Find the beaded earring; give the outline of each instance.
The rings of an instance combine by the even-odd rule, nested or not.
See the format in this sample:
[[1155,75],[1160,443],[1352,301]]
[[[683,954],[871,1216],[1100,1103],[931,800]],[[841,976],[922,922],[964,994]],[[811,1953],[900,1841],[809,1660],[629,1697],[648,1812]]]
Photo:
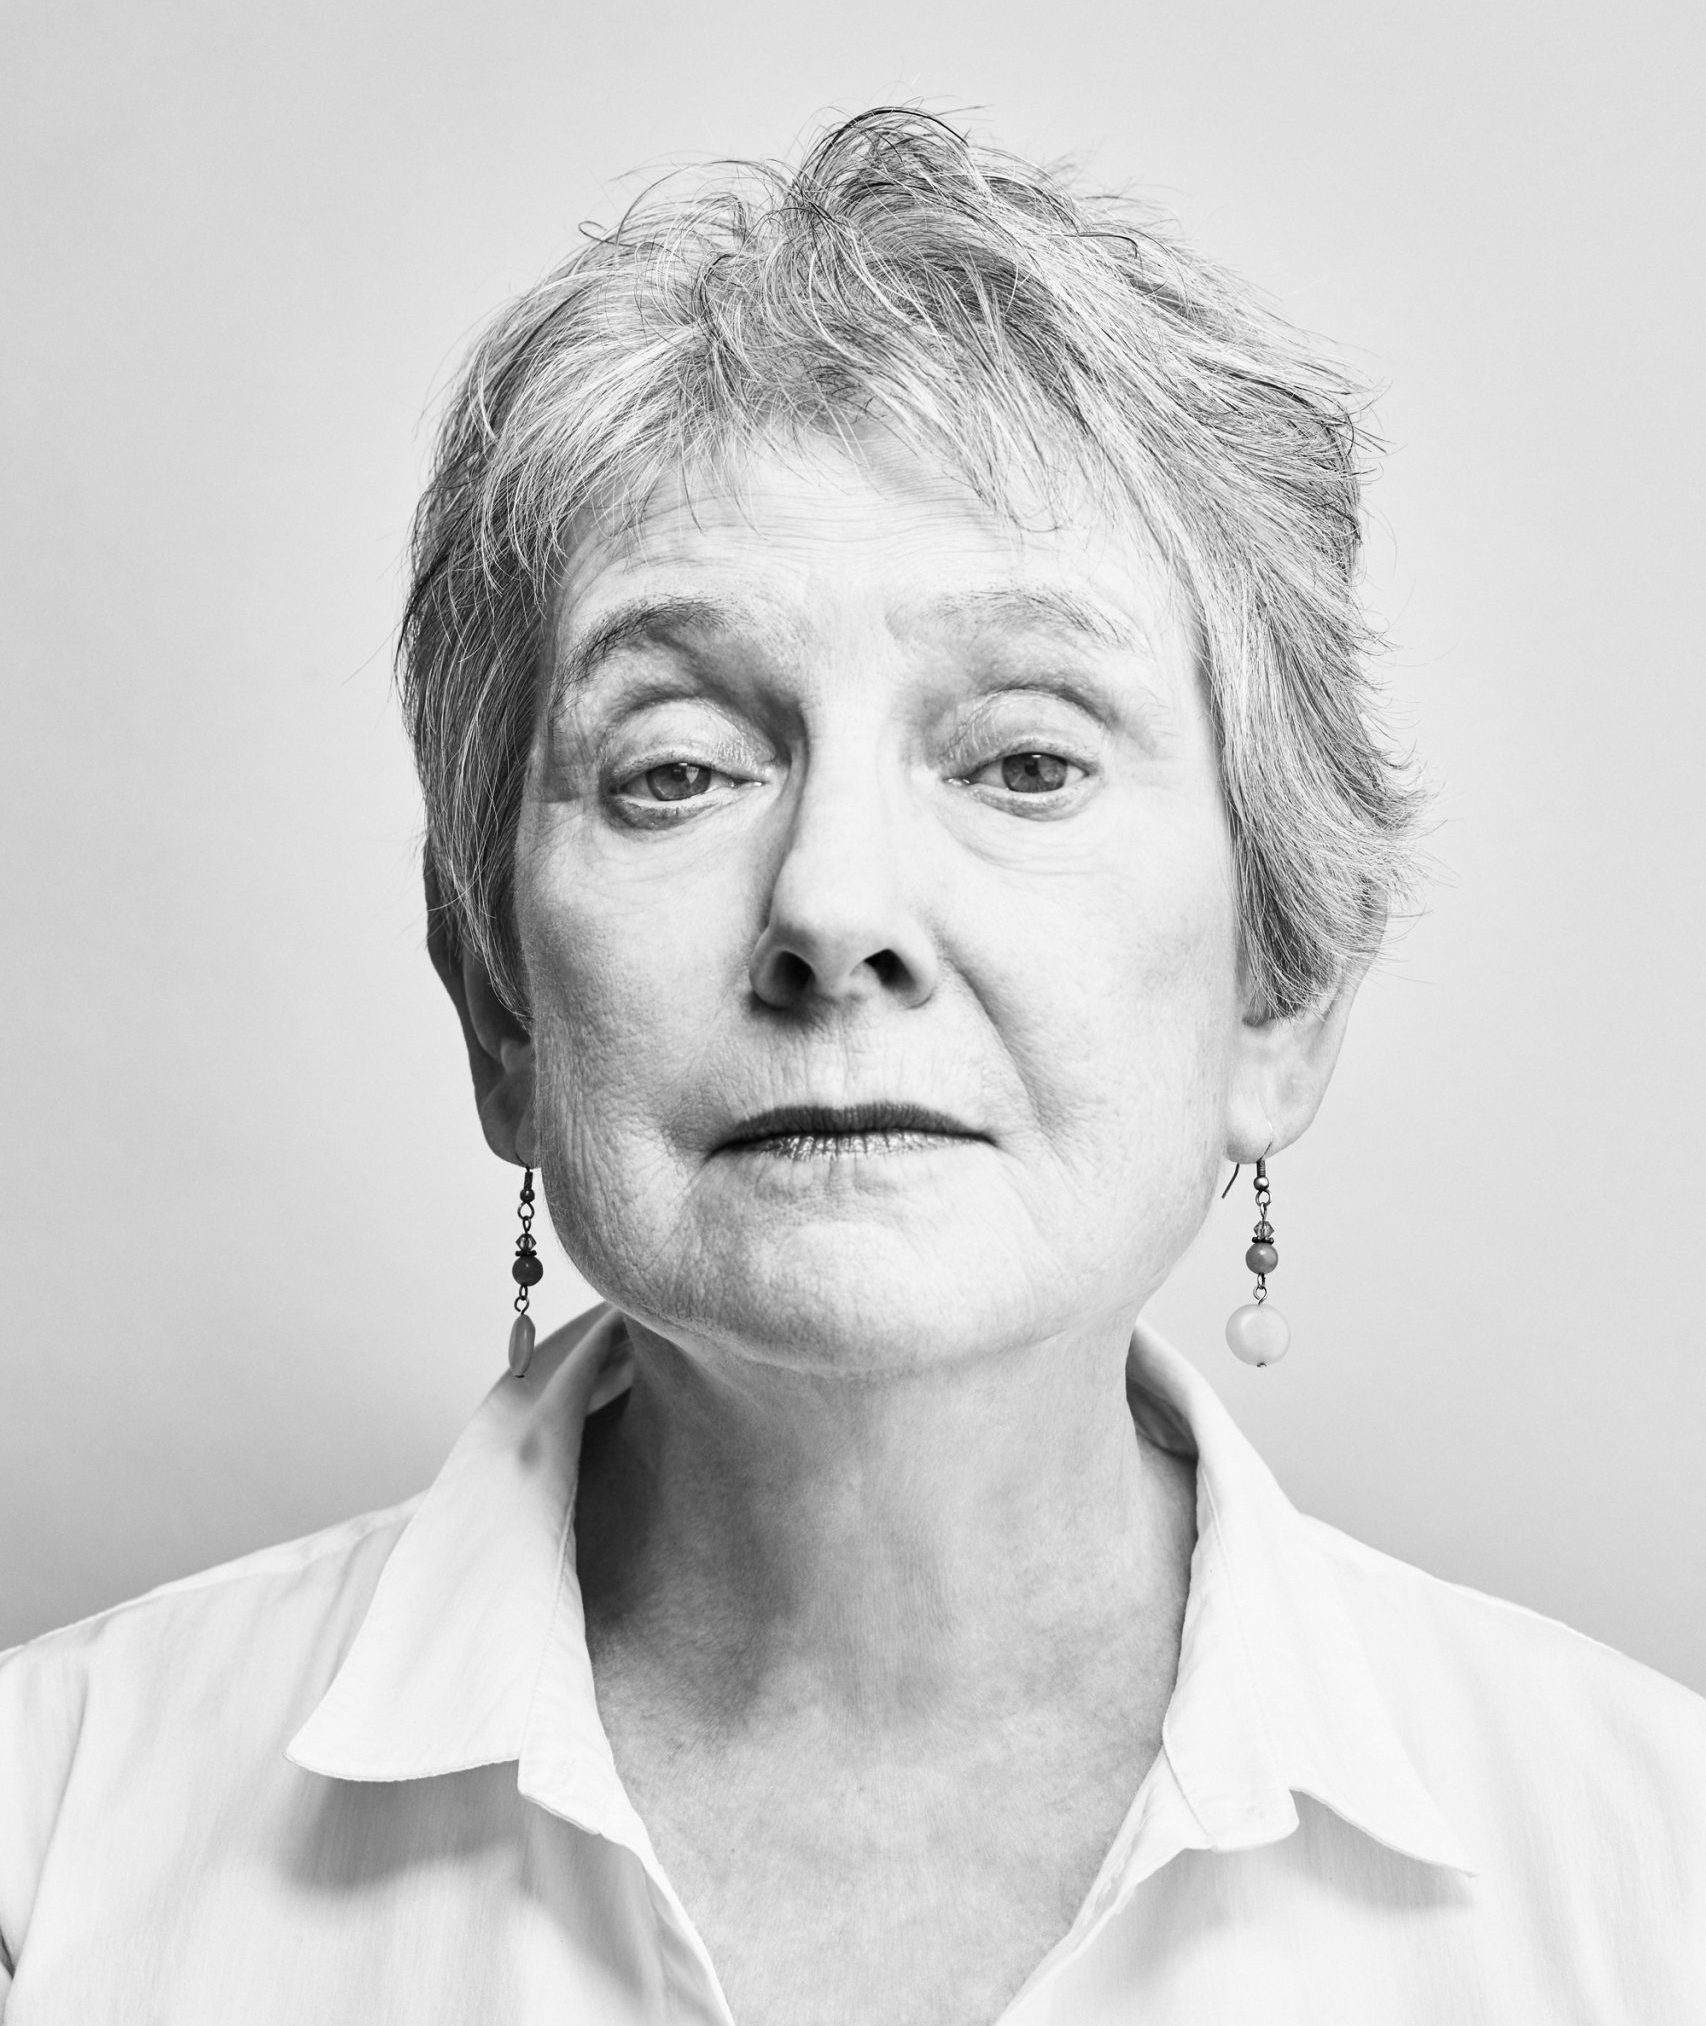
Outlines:
[[521,1227],[511,1271],[517,1290],[514,1302],[515,1318],[509,1335],[508,1362],[511,1375],[524,1378],[531,1361],[535,1345],[535,1326],[529,1312],[529,1290],[543,1278],[544,1270],[532,1233],[535,1196],[531,1167],[525,1169],[518,1210]]
[[[1259,1367],[1278,1362],[1285,1354],[1290,1342],[1290,1327],[1281,1313],[1268,1304],[1267,1275],[1277,1269],[1278,1253],[1273,1241],[1274,1229],[1269,1216],[1270,1196],[1265,1157],[1256,1160],[1254,1188],[1257,1216],[1252,1241],[1245,1254],[1246,1267],[1256,1276],[1252,1301],[1236,1309],[1227,1320],[1225,1334],[1230,1349],[1242,1362]],[[1236,1167],[1223,1195],[1229,1192],[1240,1170]]]

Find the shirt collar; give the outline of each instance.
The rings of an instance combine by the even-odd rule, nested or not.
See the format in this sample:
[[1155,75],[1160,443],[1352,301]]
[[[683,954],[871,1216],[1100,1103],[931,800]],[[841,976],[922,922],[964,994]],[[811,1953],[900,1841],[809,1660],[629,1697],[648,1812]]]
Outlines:
[[1197,1456],[1198,1524],[1177,1681],[1162,1730],[1170,1766],[1211,1847],[1228,1849],[1268,1842],[1296,1827],[1295,1793],[1308,1794],[1362,1832],[1410,1858],[1472,1874],[1476,1868],[1420,1778],[1382,1695],[1334,1570],[1312,1526],[1298,1513],[1206,1381],[1187,1360],[1140,1322],[1131,1345],[1127,1384],[1135,1418],[1155,1440]]
[[[303,1769],[349,1781],[403,1781],[516,1760],[523,1794],[656,1860],[618,1777],[597,1709],[573,1558],[572,1518],[581,1429],[588,1414],[625,1388],[632,1367],[619,1313],[598,1309],[542,1343],[526,1379],[497,1383],[400,1536],[332,1686],[287,1749]],[[1275,1841],[1298,1826],[1293,1793],[1310,1794],[1360,1831],[1419,1861],[1473,1870],[1405,1752],[1322,1548],[1202,1377],[1141,1323],[1131,1347],[1127,1395],[1147,1435],[1198,1460],[1198,1525],[1177,1682],[1163,1727],[1164,1757],[1193,1821],[1169,1840],[1226,1850]],[[1120,1843],[1141,1838],[1147,1809],[1141,1795]],[[1131,1848],[1103,1877],[1133,1884]]]

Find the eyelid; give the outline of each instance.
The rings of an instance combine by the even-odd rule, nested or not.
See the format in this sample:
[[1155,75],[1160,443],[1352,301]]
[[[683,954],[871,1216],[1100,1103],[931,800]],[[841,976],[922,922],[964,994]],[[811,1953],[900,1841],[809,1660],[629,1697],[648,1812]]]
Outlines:
[[980,716],[1007,703],[1033,708],[1041,704],[1089,721],[1106,730],[1119,718],[1116,706],[1099,684],[1068,670],[1053,673],[1029,675],[995,683],[979,692],[973,700],[973,716]]
[[[1088,778],[1093,769],[1087,761],[1047,744],[1037,742],[1007,746],[1001,751],[967,768],[963,777],[970,784],[976,785],[974,777],[1000,765],[1006,759],[1031,755],[1057,759],[1074,770],[1079,779]],[[1040,791],[1044,793],[1063,793],[1077,785],[1077,780],[1069,780],[1058,790]],[[1003,790],[1010,793],[1018,791]]]
[[742,729],[717,712],[710,724],[664,725],[648,732],[623,722],[608,727],[598,743],[597,764],[600,775],[611,785],[654,767],[675,764],[706,766],[737,779],[757,779],[765,763],[751,738],[742,735]]
[[1058,684],[1032,680],[983,691],[955,708],[954,747],[959,748],[1025,739],[1035,740],[1038,750],[1056,739],[1074,747],[1107,734],[1111,727],[1109,714],[1093,697],[1069,691]]
[[672,753],[646,759],[635,765],[624,765],[619,778],[610,782],[610,793],[621,794],[628,792],[631,784],[642,779],[656,769],[673,766],[703,769],[724,782],[737,787],[748,783],[753,777],[716,764],[704,757],[678,753]]
[[1103,743],[1081,725],[1073,729],[1032,719],[1008,725],[989,722],[986,714],[978,711],[969,722],[956,730],[946,755],[949,765],[964,776],[1009,756],[1030,752],[1050,755],[1065,760],[1087,773],[1094,771]]

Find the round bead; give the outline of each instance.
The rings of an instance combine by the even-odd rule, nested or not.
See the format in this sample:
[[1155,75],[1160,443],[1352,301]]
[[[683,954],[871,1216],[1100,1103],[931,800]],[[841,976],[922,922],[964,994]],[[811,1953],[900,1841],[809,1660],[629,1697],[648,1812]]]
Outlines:
[[522,1313],[516,1316],[510,1332],[508,1348],[508,1361],[510,1372],[518,1378],[525,1376],[533,1355],[535,1344],[535,1326],[530,1315]]
[[1277,1248],[1271,1242],[1259,1241],[1252,1244],[1247,1250],[1245,1257],[1246,1266],[1253,1274],[1264,1275],[1274,1272],[1278,1264]]
[[512,1277],[519,1286],[530,1288],[538,1283],[544,1276],[543,1263],[535,1253],[524,1252],[518,1254],[512,1265]]
[[1269,1303],[1248,1303],[1234,1311],[1227,1321],[1225,1334],[1229,1348],[1241,1361],[1254,1366],[1262,1366],[1278,1362],[1286,1353],[1290,1340],[1290,1328],[1284,1317]]

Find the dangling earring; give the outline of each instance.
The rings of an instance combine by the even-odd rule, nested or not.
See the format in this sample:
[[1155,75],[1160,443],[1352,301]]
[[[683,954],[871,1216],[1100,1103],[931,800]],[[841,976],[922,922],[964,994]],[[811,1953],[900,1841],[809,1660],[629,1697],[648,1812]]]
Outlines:
[[535,1326],[529,1312],[529,1290],[543,1278],[544,1270],[531,1230],[534,1213],[533,1170],[529,1167],[524,1172],[518,1211],[521,1227],[511,1272],[518,1289],[514,1302],[516,1314],[509,1337],[508,1360],[510,1372],[517,1378],[524,1377],[531,1362],[535,1345]]
[[[1231,1351],[1243,1362],[1258,1367],[1277,1362],[1287,1353],[1291,1331],[1284,1317],[1267,1302],[1266,1276],[1277,1269],[1278,1257],[1269,1211],[1270,1193],[1264,1156],[1257,1159],[1254,1188],[1257,1216],[1252,1242],[1245,1253],[1246,1267],[1256,1276],[1253,1300],[1235,1310],[1227,1320],[1225,1335]],[[1240,1170],[1236,1167],[1223,1195],[1229,1191]]]

